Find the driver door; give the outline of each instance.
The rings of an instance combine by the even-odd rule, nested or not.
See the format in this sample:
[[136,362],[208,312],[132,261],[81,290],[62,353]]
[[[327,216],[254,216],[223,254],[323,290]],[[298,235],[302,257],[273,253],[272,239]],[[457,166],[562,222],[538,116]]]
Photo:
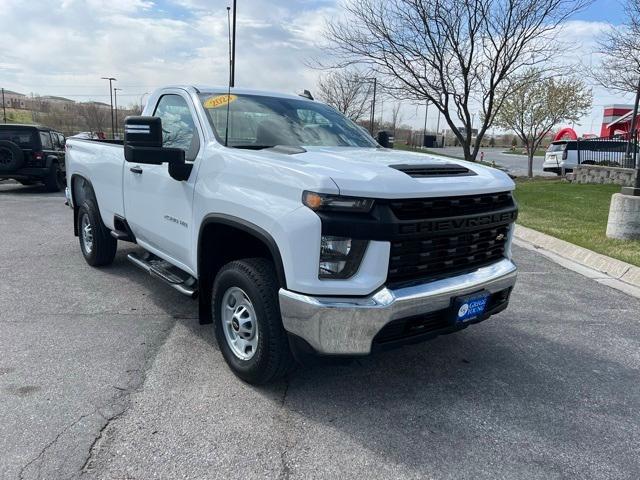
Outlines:
[[190,264],[190,244],[193,232],[192,213],[195,180],[197,173],[196,163],[199,157],[202,131],[189,99],[180,92],[163,94],[159,99],[153,115],[162,119],[163,146],[185,149],[186,162],[194,164],[190,177],[187,181],[177,181],[169,175],[167,164],[158,165],[125,163],[124,180],[124,202],[126,219],[141,246],[188,272],[194,274],[195,267]]

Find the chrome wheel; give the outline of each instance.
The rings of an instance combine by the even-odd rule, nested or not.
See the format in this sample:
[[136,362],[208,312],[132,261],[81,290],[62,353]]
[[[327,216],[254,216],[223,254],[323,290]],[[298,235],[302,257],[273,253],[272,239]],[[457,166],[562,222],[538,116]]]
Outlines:
[[231,287],[224,293],[221,304],[221,316],[222,326],[227,344],[236,357],[242,360],[249,360],[254,356],[258,345],[258,329],[255,311],[250,299],[243,290],[237,287]]
[[92,253],[93,247],[93,243],[94,239],[93,235],[93,231],[89,216],[86,212],[82,217],[81,222],[81,232],[83,245],[85,252],[88,255]]

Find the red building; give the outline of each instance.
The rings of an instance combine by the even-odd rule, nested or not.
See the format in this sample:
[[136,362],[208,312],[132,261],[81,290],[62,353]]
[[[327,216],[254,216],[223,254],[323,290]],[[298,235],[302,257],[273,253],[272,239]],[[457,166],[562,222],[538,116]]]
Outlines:
[[[626,136],[631,128],[631,122],[633,114],[633,105],[624,105],[616,104],[608,106],[604,107],[603,120],[600,133],[600,137],[612,137],[615,135],[621,135]],[[640,118],[636,120],[636,129],[640,127]]]

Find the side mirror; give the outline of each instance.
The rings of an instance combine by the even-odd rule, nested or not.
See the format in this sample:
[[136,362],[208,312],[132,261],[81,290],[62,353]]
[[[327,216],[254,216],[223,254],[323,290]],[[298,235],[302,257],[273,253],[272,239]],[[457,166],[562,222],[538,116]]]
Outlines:
[[188,179],[193,165],[185,163],[185,151],[178,148],[163,148],[162,124],[161,119],[157,117],[131,116],[125,119],[124,153],[126,161],[131,163],[160,165],[167,162],[170,176],[175,179],[180,181]]

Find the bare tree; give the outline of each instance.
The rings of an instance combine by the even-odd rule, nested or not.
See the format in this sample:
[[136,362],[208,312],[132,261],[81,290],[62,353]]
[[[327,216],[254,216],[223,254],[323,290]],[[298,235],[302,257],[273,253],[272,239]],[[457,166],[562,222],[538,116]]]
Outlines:
[[348,70],[337,70],[329,72],[321,77],[318,84],[319,90],[319,97],[326,103],[342,113],[354,121],[361,120],[371,107],[372,88],[371,83],[356,71],[347,69]]
[[106,128],[108,119],[110,119],[110,110],[94,102],[83,103],[78,104],[78,113],[83,125],[92,133],[97,133],[104,132]]
[[625,23],[618,26],[612,26],[600,35],[596,52],[600,57],[601,61],[595,66],[588,68],[591,77],[603,87],[625,93],[637,91],[640,77],[640,0],[626,0],[624,4]]
[[495,119],[495,125],[505,129],[513,130],[520,139],[526,150],[528,158],[528,176],[533,177],[533,159],[536,151],[546,136],[555,126],[564,121],[576,121],[589,112],[592,104],[592,93],[582,80],[572,77],[545,77],[542,69],[529,69],[515,80],[510,94],[503,103]]
[[[495,115],[509,93],[507,85],[512,77],[525,67],[544,62],[553,56],[556,46],[551,43],[558,31],[558,26],[573,13],[588,4],[587,0],[346,0],[346,15],[329,23],[325,32],[329,51],[336,56],[338,65],[365,65],[379,76],[386,89],[397,98],[404,98],[422,102],[427,100],[439,110],[463,149],[466,159],[474,161],[486,131],[493,124]],[[481,124],[476,137],[472,139],[472,120],[471,109],[480,111]]]
[[391,119],[391,124],[394,137],[396,136],[396,131],[400,125],[403,119],[402,112],[401,114],[402,103],[398,101],[392,108]]

